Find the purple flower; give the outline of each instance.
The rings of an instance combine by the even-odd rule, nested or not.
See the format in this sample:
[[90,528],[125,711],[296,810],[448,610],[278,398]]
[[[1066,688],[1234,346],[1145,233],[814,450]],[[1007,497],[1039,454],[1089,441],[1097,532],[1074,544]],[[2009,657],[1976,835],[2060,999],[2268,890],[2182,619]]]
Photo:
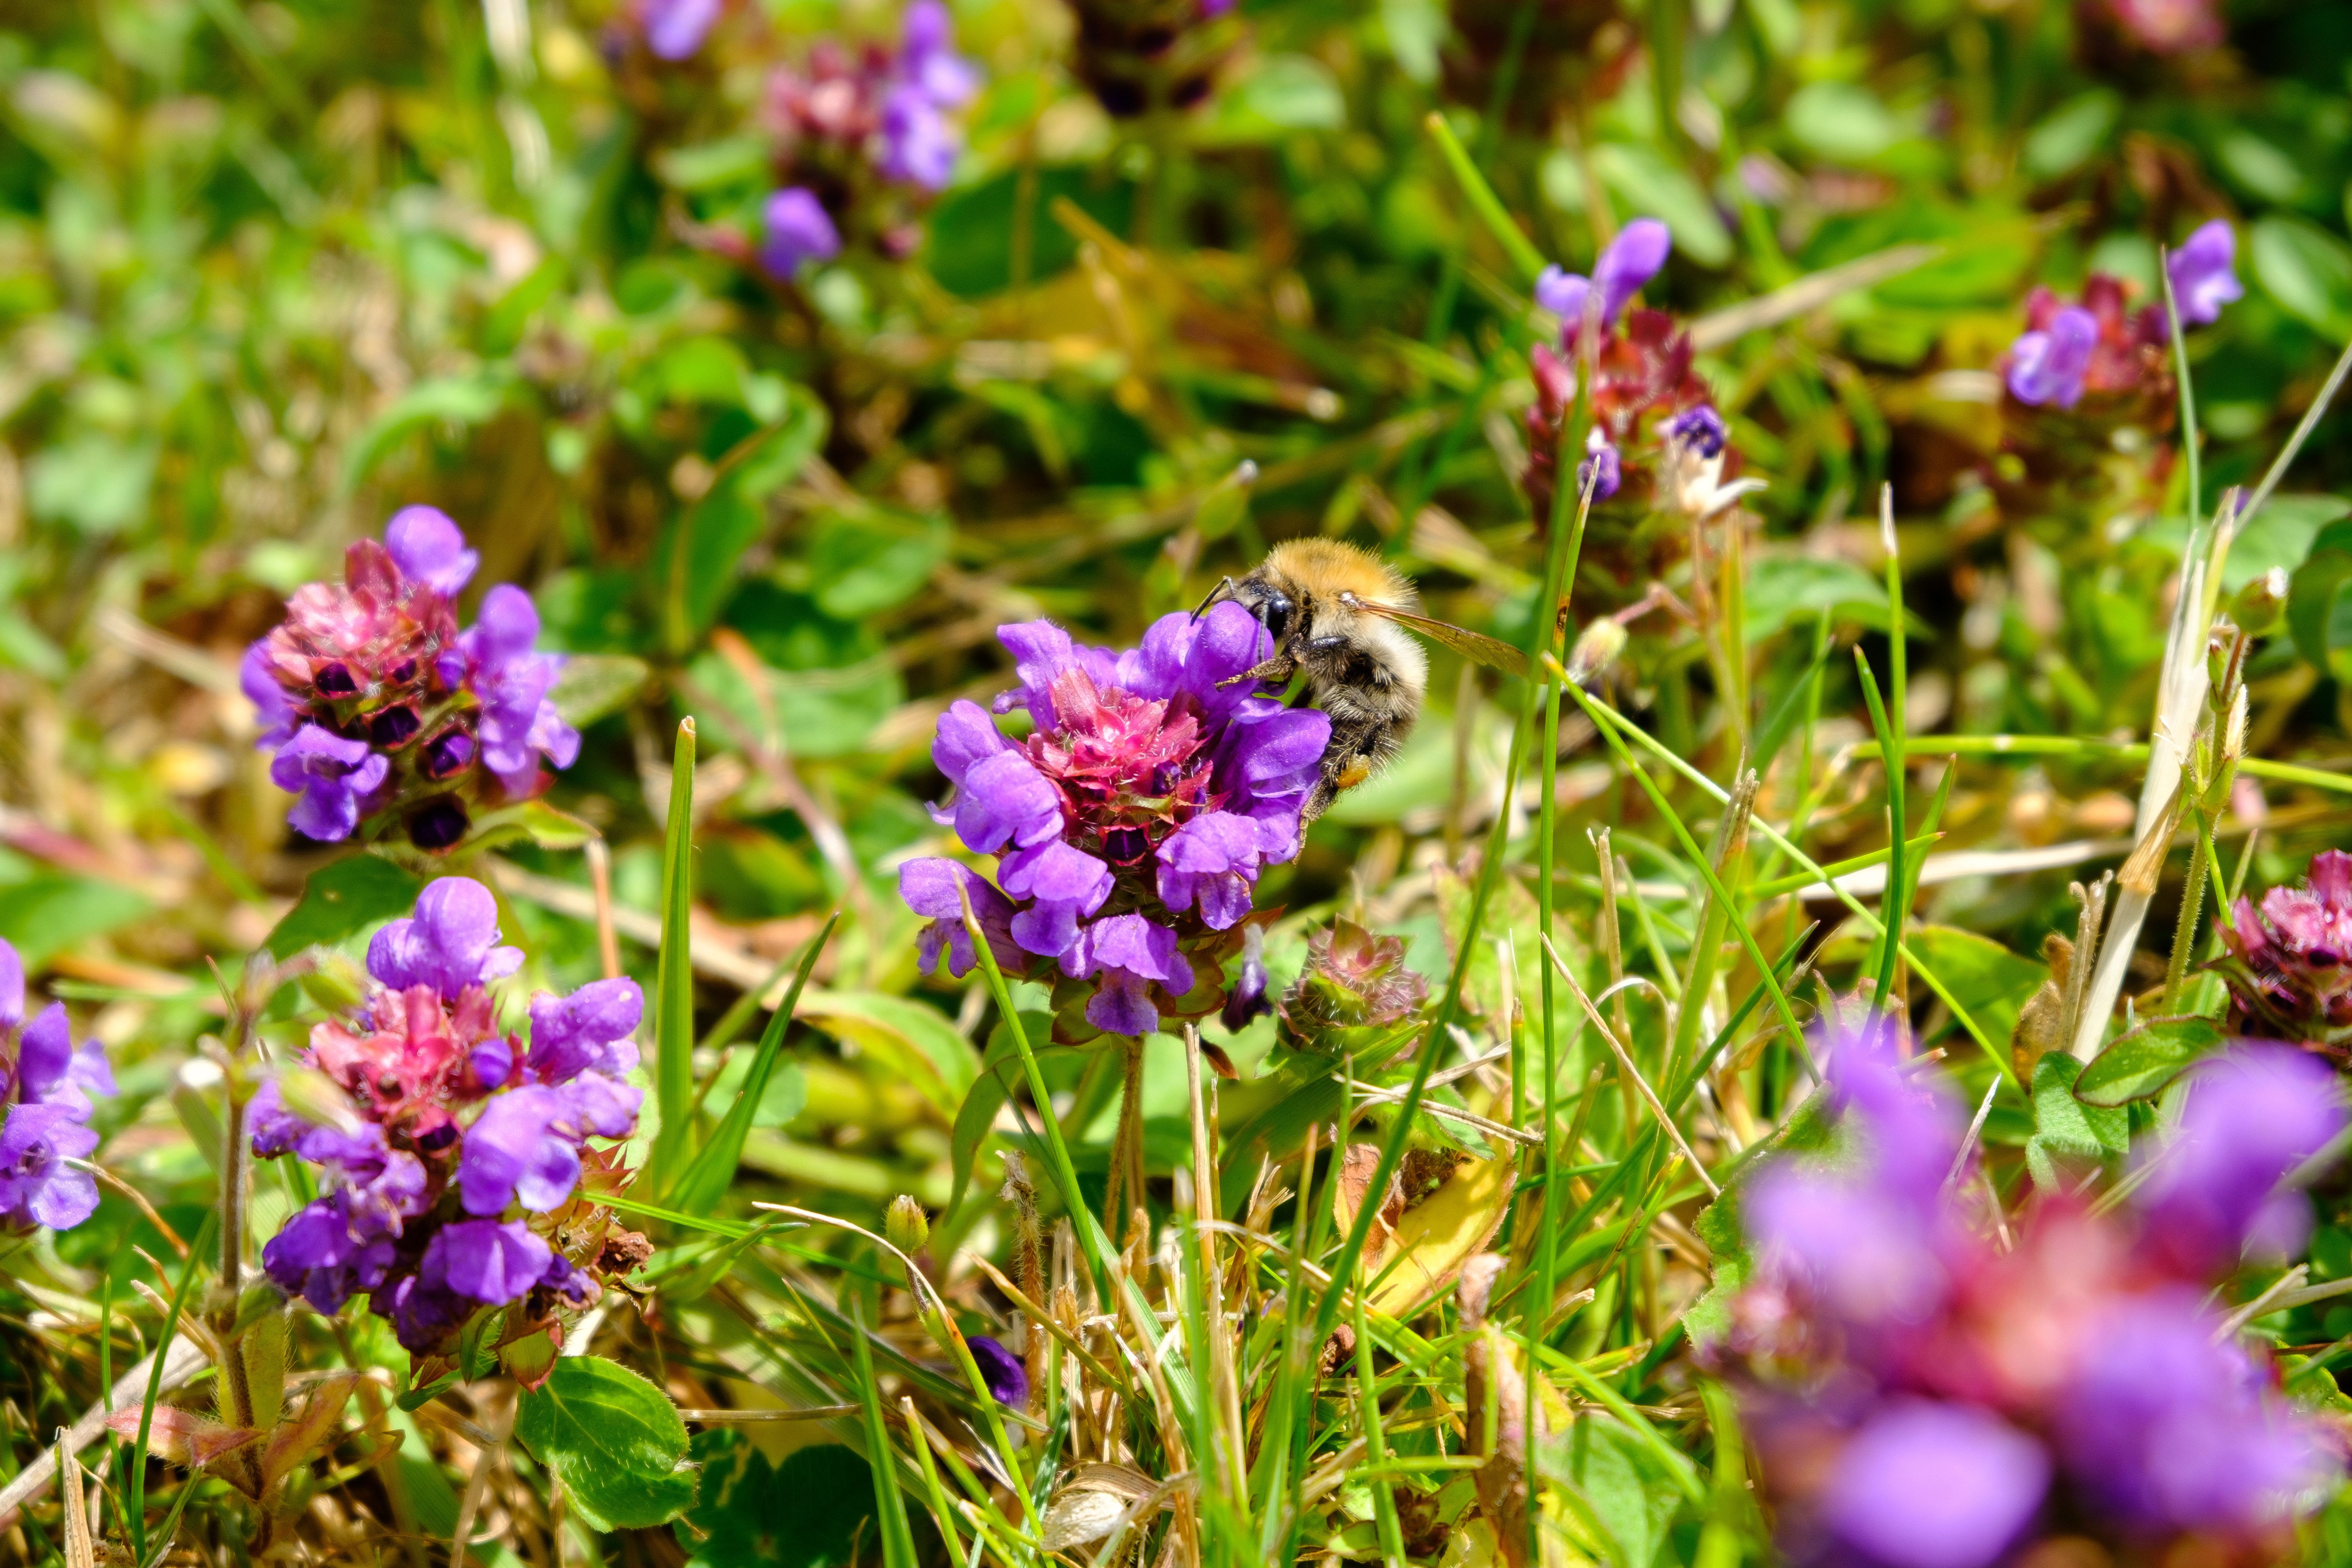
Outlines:
[[984,1335],[968,1336],[964,1342],[989,1391],[1000,1404],[1017,1408],[1027,1405],[1030,1384],[1024,1363],[998,1341]]
[[555,1256],[548,1244],[520,1223],[478,1219],[452,1223],[439,1231],[426,1248],[417,1272],[420,1284],[428,1290],[446,1289],[491,1306],[506,1303],[523,1296],[550,1272]]
[[2153,1170],[2134,1198],[2158,1245],[2195,1266],[2227,1269],[2247,1247],[2273,1256],[2292,1256],[2308,1240],[2309,1204],[2300,1192],[2279,1190],[2283,1177],[2335,1137],[2346,1125],[2346,1111],[2328,1068],[2311,1055],[2277,1046],[2245,1043],[2194,1069],[2182,1121],[2171,1144],[2148,1156]]
[[1593,501],[1606,500],[1617,493],[1622,483],[1622,458],[1618,448],[1609,442],[1600,427],[1596,425],[1588,435],[1586,458],[1578,464],[1576,479],[1578,493],[1581,496],[1589,485]]
[[2327,1466],[2315,1431],[2266,1394],[2263,1375],[2232,1340],[2216,1338],[2221,1324],[2185,1287],[2123,1300],[2085,1335],[2084,1357],[2063,1392],[2058,1438],[2066,1465],[2106,1508],[2141,1528],[2246,1530],[2284,1514],[2289,1495],[2318,1479]]
[[2099,339],[2098,322],[2092,313],[2077,305],[2058,310],[2046,331],[2027,331],[2012,343],[2007,386],[2021,403],[2072,409],[2082,396],[2091,357]]
[[763,211],[763,237],[758,250],[761,265],[772,277],[782,281],[791,281],[804,262],[830,260],[842,249],[839,231],[814,194],[803,186],[791,186],[777,191],[769,197]]
[[301,794],[288,819],[297,830],[320,842],[337,842],[348,837],[359,822],[362,801],[383,785],[390,770],[387,759],[372,752],[365,742],[343,740],[313,724],[301,726],[279,751],[270,768],[272,780],[281,788]]
[[71,1228],[88,1219],[99,1205],[96,1181],[89,1173],[66,1162],[89,1159],[100,1142],[69,1104],[18,1104],[9,1107],[5,1125],[0,1127],[0,1221],[19,1228],[43,1225],[57,1231]]
[[1601,292],[1600,326],[1606,331],[1633,298],[1663,267],[1671,250],[1671,234],[1661,221],[1644,216],[1629,223],[1599,256],[1591,279],[1552,265],[1543,269],[1534,288],[1538,303],[1561,319],[1563,342],[1572,342],[1580,326],[1589,296],[1596,286]]
[[1700,458],[1714,458],[1722,453],[1727,442],[1727,427],[1720,414],[1711,405],[1701,404],[1684,410],[1668,422],[1665,433],[1668,440],[1695,450]]
[[467,1213],[495,1217],[518,1199],[525,1209],[544,1213],[562,1205],[578,1184],[582,1172],[578,1137],[565,1135],[574,1112],[568,1098],[560,1089],[528,1085],[496,1096],[466,1131],[458,1168],[458,1184]]
[[52,1004],[26,1026],[17,1038],[15,1090],[20,1103],[63,1106],[79,1120],[87,1120],[92,1110],[89,1094],[113,1095],[117,1089],[101,1046],[93,1039],[76,1048],[71,1042],[69,1021],[61,1004]]
[[266,639],[251,644],[240,662],[239,681],[241,690],[254,705],[257,722],[263,730],[257,742],[257,749],[268,749],[281,744],[292,735],[299,721],[295,707],[272,670],[272,661]]
[[930,102],[941,109],[956,109],[971,100],[979,89],[978,69],[954,51],[952,17],[943,0],[916,0],[905,13],[898,68],[906,79],[919,89]]
[[1275,1009],[1269,995],[1269,977],[1263,958],[1264,939],[1262,927],[1253,924],[1244,928],[1244,948],[1234,982],[1220,1012],[1220,1022],[1228,1032],[1238,1034],[1255,1017],[1272,1013]]
[[630,1037],[643,1017],[643,996],[636,982],[624,977],[589,983],[564,999],[542,993],[530,1002],[531,1046],[527,1066],[541,1084],[562,1085],[587,1070],[617,1078],[634,1069],[638,1060],[637,1047]]
[[1742,1209],[1747,1229],[1776,1268],[1802,1277],[1813,1300],[1847,1324],[1912,1323],[1922,1321],[1943,1302],[1949,1282],[1933,1243],[1934,1234],[1914,1206],[1874,1187],[1869,1178],[1842,1178],[1779,1164],[1759,1174]]
[[[1177,613],[1156,621],[1133,650],[1081,647],[1062,629],[1044,621],[1000,627],[999,637],[1014,659],[1017,686],[995,700],[995,712],[1027,710],[1036,730],[1017,745],[974,703],[955,703],[941,719],[932,757],[953,788],[950,805],[933,814],[975,852],[1000,856],[995,889],[968,869],[942,859],[910,862],[901,872],[901,896],[931,921],[921,948],[927,968],[945,951],[959,975],[973,962],[956,893],[964,888],[999,956],[1054,958],[1070,977],[1097,981],[1086,1015],[1095,1027],[1138,1033],[1160,1026],[1151,984],[1181,996],[1192,986],[1186,942],[1208,943],[1246,916],[1259,868],[1297,854],[1302,808],[1318,782],[1330,721],[1317,710],[1291,710],[1238,680],[1265,653],[1266,634],[1244,606],[1223,603],[1198,618]],[[1211,960],[1230,949],[1218,938]]]
[[478,566],[478,553],[466,547],[463,534],[453,521],[436,508],[414,504],[395,513],[385,528],[385,548],[404,576],[427,585],[445,596],[456,596]]
[[1981,1568],[2001,1555],[2033,1518],[2049,1486],[2052,1466],[2040,1444],[1989,1411],[1965,1405],[1905,1399],[1886,1406],[1855,1435],[1838,1456],[1824,1500],[1824,1522],[1843,1542],[1889,1568]]
[[577,757],[580,739],[546,697],[565,662],[559,657],[532,652],[541,628],[535,605],[527,593],[509,584],[499,584],[485,596],[477,624],[461,637],[458,648],[444,658],[444,679],[469,686],[481,703],[477,731],[482,762],[500,781],[510,799],[526,797],[533,791],[541,752],[559,768],[568,767]]
[[949,954],[949,973],[957,979],[965,976],[978,963],[970,936],[963,923],[958,885],[967,891],[975,917],[1001,969],[1011,973],[1025,968],[1028,955],[1019,947],[1010,927],[1015,912],[1013,903],[982,878],[966,867],[942,857],[908,860],[900,868],[899,887],[902,899],[913,911],[928,919],[919,942],[919,963],[924,973],[935,971],[941,951]]
[[1159,848],[1158,887],[1162,900],[1171,910],[1180,912],[1198,903],[1202,919],[1213,930],[1227,930],[1240,921],[1251,909],[1251,885],[1255,880],[1263,850],[1263,837],[1257,822],[1227,812],[1211,812],[1193,818],[1163,842]]
[[657,58],[674,62],[685,59],[698,52],[720,13],[722,0],[644,0],[641,18],[647,47]]
[[1107,1033],[1131,1036],[1149,1034],[1160,1026],[1157,1010],[1149,994],[1152,982],[1162,983],[1172,996],[1191,990],[1192,969],[1179,951],[1176,932],[1136,912],[1101,920],[1087,929],[1075,960],[1064,960],[1075,978],[1101,977],[1102,984],[1087,1006],[1087,1020]]
[[519,947],[500,946],[496,897],[480,882],[462,877],[445,877],[429,883],[417,898],[413,917],[395,918],[378,931],[370,942],[366,963],[372,977],[394,991],[420,984],[430,986],[444,1001],[454,1001],[466,988],[513,974],[524,958]]
[[346,1194],[339,1192],[316,1201],[292,1215],[262,1250],[263,1269],[278,1288],[290,1295],[299,1295],[322,1314],[334,1315],[355,1292],[378,1289],[391,1270],[397,1252],[393,1239],[372,1215],[354,1211]]
[[947,187],[961,148],[961,138],[941,111],[936,100],[923,86],[910,80],[893,88],[885,99],[882,113],[880,172],[887,178],[905,181],[935,192]]
[[2225,305],[2242,297],[2244,290],[2233,269],[2235,245],[2233,230],[2225,219],[2213,219],[2195,230],[2182,245],[2167,257],[2166,265],[2179,320],[2185,325],[2208,324],[2217,320]]
[[2241,898],[2220,929],[2230,956],[2221,968],[2241,1014],[2290,1037],[2336,1047],[2352,1028],[2352,855],[2327,849],[2312,858],[2304,888],[2273,887],[2264,896],[2259,912],[2250,900]]

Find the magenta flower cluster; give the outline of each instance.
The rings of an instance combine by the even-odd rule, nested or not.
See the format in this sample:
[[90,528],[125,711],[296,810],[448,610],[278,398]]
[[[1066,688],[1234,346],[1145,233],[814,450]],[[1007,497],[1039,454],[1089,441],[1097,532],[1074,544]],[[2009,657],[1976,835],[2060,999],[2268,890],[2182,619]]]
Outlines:
[[2261,1032],[2319,1046],[2341,1058],[2352,1038],[2352,855],[2332,849],[2315,856],[2302,888],[2273,887],[2259,907],[2242,896],[2220,928],[2227,952],[2220,966],[2243,1023]]
[[2141,1179],[2121,1210],[2100,1215],[2062,1194],[2041,1194],[2010,1237],[1997,1233],[1961,1149],[1962,1111],[1936,1084],[1896,1061],[1891,1024],[1830,1030],[1830,1095],[1839,1119],[1840,1156],[1813,1164],[1785,1156],[1758,1174],[1742,1201],[1756,1270],[1733,1303],[1730,1334],[1710,1351],[1740,1386],[1791,1558],[1897,1568],[1983,1568],[2047,1535],[2082,1534],[2158,1559],[2169,1541],[2251,1547],[2290,1521],[2296,1495],[2339,1467],[2315,1425],[2290,1409],[2263,1363],[2225,1330],[2210,1288],[2250,1253],[2283,1259],[2308,1236],[2308,1203],[2281,1181],[2345,1125],[2329,1073],[2312,1057],[2273,1047],[2242,1046],[2195,1070],[2183,1121],[2169,1142],[2143,1153]]
[[[2063,304],[2045,289],[2037,289],[2028,301],[2029,330],[2013,342],[2008,355],[2007,385],[2019,403],[2073,410],[2086,393],[2127,390],[2143,379],[2147,349],[2164,344],[2169,335],[2162,303],[2153,303],[2134,313],[2126,310],[2122,288],[2116,279],[2094,274],[2081,304]],[[2242,296],[2243,287],[2234,273],[2235,235],[2227,221],[2216,219],[2202,226],[2165,259],[2179,316],[2184,327],[2217,321],[2224,306]]]
[[0,939],[0,1105],[6,1109],[0,1128],[0,1228],[19,1233],[40,1226],[61,1231],[79,1226],[94,1213],[99,1202],[95,1179],[88,1170],[70,1162],[88,1160],[97,1148],[99,1136],[88,1125],[94,1110],[90,1095],[112,1095],[117,1089],[100,1045],[93,1040],[75,1047],[63,1004],[53,1003],[27,1024],[25,1018],[25,977],[21,957],[12,944]]
[[1010,739],[976,703],[957,701],[942,718],[931,754],[954,791],[938,816],[973,854],[998,857],[995,884],[950,858],[913,859],[900,869],[901,896],[929,920],[921,957],[928,971],[945,951],[952,975],[966,974],[977,959],[961,917],[961,888],[1003,968],[1023,974],[1052,965],[1089,989],[1084,1016],[1097,1030],[1133,1037],[1150,1032],[1195,986],[1195,958],[1234,944],[1227,938],[1249,913],[1261,868],[1291,859],[1300,847],[1300,811],[1317,777],[1330,723],[1318,710],[1290,710],[1240,678],[1269,651],[1265,631],[1243,606],[1227,602],[1198,618],[1173,613],[1154,623],[1133,651],[1079,647],[1064,629],[1044,621],[1001,626],[998,637],[1014,658],[1020,687],[996,699],[995,714],[1025,710],[1034,728],[1024,741]]
[[555,1247],[532,1217],[565,1209],[582,1183],[583,1146],[592,1139],[625,1139],[634,1130],[643,1091],[622,1081],[638,1060],[631,1035],[643,1014],[640,988],[627,978],[594,982],[562,999],[542,992],[530,1002],[527,1037],[501,1032],[487,986],[520,967],[520,950],[499,945],[496,902],[487,887],[465,878],[442,878],[424,889],[410,917],[389,922],[371,942],[366,965],[374,985],[358,1016],[316,1026],[304,1061],[333,1089],[289,1096],[274,1079],[247,1108],[254,1153],[264,1158],[291,1153],[321,1169],[324,1195],[293,1215],[263,1250],[264,1269],[280,1289],[330,1315],[362,1290],[413,1352],[436,1352],[478,1310],[544,1291],[544,1300],[583,1305],[600,1290],[593,1276]]
[[373,819],[402,818],[412,841],[423,849],[444,849],[464,837],[473,805],[525,800],[543,788],[542,759],[559,769],[576,760],[580,741],[548,698],[563,660],[534,650],[541,625],[530,595],[508,584],[488,590],[473,627],[458,629],[454,601],[479,563],[453,521],[435,509],[413,505],[394,515],[383,542],[362,539],[347,550],[343,583],[306,584],[293,595],[281,625],[247,648],[240,679],[264,726],[258,747],[276,750],[270,773],[280,787],[299,795],[289,816],[293,828],[316,841],[341,841]]
[[[946,187],[962,147],[962,135],[950,115],[973,99],[981,81],[976,68],[954,49],[951,16],[941,0],[916,0],[905,13],[900,47],[894,56],[870,51],[856,59],[830,43],[813,50],[807,71],[779,70],[769,86],[767,110],[788,160],[805,147],[820,163],[856,155],[882,180],[929,193]],[[763,207],[757,258],[769,275],[789,281],[805,262],[831,259],[843,247],[840,228],[823,195],[809,184],[793,184],[773,192]]]

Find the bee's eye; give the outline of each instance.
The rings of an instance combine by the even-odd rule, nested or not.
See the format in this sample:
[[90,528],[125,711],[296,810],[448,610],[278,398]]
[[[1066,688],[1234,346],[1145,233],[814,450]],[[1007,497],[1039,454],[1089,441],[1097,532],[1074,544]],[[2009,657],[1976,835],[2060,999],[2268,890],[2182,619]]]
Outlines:
[[1288,628],[1294,609],[1292,601],[1276,591],[1267,595],[1260,605],[1261,619],[1271,637],[1278,644],[1283,640]]

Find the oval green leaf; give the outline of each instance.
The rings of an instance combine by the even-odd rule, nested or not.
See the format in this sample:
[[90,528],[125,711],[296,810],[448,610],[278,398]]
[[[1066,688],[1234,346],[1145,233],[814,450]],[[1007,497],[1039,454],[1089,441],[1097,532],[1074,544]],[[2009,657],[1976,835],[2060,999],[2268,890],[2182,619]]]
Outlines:
[[599,1531],[660,1526],[680,1516],[696,1503],[698,1473],[687,1461],[688,1434],[673,1403],[649,1381],[600,1356],[561,1358],[542,1387],[521,1394],[513,1432],[535,1458],[552,1468],[566,1487],[572,1506],[585,1523]]

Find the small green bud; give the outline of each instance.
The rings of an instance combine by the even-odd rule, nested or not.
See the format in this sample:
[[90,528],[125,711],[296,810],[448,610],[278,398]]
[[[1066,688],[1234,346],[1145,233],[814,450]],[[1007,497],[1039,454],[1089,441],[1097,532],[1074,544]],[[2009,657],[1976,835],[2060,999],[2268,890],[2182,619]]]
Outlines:
[[900,1194],[890,1203],[886,1215],[885,1233],[891,1245],[903,1253],[912,1256],[927,1246],[929,1231],[928,1219],[920,1204],[911,1194]]
[[368,980],[360,964],[345,952],[319,946],[310,952],[310,966],[300,974],[299,984],[308,998],[329,1014],[341,1015],[355,1012],[365,999]]
[[2283,622],[2289,593],[2289,574],[2284,567],[2273,567],[2246,584],[2231,599],[2227,609],[2228,617],[2252,637],[2264,637],[2278,631]]
[[1582,685],[1605,671],[1622,653],[1629,640],[1627,629],[1612,617],[1602,617],[1589,624],[1579,635],[1571,649],[1567,672],[1571,681]]

